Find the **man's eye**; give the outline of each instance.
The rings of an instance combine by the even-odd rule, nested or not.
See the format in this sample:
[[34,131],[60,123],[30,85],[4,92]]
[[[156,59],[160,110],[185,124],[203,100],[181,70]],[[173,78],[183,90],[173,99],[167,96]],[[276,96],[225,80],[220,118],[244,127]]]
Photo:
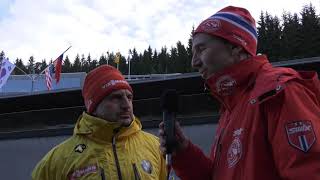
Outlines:
[[204,47],[200,47],[198,48],[199,52],[205,51],[203,50],[207,49]]
[[111,99],[114,100],[121,99],[121,96],[115,95],[116,96],[112,96]]
[[133,96],[127,96],[128,99],[131,100],[133,99]]

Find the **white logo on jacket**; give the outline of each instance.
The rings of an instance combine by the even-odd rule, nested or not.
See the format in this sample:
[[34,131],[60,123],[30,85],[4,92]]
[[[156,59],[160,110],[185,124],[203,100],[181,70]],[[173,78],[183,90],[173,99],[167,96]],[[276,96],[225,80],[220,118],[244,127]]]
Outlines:
[[146,160],[142,160],[141,162],[141,166],[143,170],[149,174],[153,173],[152,172],[152,165],[150,161]]
[[233,134],[234,138],[230,146],[229,147],[227,155],[228,167],[231,168],[235,166],[239,161],[242,155],[242,144],[240,139],[241,133],[242,135],[243,129],[241,128],[236,130],[235,130]]

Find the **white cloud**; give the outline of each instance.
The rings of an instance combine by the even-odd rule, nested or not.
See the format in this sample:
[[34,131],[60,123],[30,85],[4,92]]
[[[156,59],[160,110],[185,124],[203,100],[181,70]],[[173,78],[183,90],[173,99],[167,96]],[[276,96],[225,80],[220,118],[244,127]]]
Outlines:
[[[3,17],[0,16],[0,50],[4,50],[10,59],[21,58],[26,62],[32,54],[38,62],[43,59],[49,60],[56,58],[61,52],[71,44],[73,47],[66,53],[72,60],[77,53],[91,54],[92,58],[97,58],[103,53],[110,51],[119,51],[125,55],[134,47],[140,52],[147,48],[150,44],[152,48],[159,49],[164,46],[170,47],[175,45],[179,41],[186,44],[189,37],[192,25],[197,26],[201,21],[227,5],[233,5],[246,7],[253,15],[257,21],[261,10],[270,12],[273,15],[281,15],[284,10],[292,12],[299,12],[304,4],[309,3],[302,0],[287,1],[271,0],[267,1],[229,0],[218,1],[204,0],[134,0],[130,1],[126,0],[66,0],[62,1],[48,0],[39,1],[35,0],[15,0],[10,3],[9,14]],[[311,2],[319,9],[320,0],[312,0]]]

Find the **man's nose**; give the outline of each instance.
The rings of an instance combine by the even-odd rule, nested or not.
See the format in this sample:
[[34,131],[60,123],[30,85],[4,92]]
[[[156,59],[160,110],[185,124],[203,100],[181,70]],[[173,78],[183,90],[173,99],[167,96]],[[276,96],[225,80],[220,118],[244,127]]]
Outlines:
[[128,97],[127,98],[126,96],[122,98],[122,100],[121,107],[124,108],[130,108],[130,105],[131,103]]
[[198,55],[194,54],[192,58],[191,65],[193,68],[197,68],[200,67],[201,63],[200,59]]

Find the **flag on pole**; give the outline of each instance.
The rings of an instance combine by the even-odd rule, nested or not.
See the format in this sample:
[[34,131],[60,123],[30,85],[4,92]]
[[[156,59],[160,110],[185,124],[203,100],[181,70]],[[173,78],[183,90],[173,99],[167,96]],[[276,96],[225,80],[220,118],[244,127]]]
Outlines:
[[46,84],[48,88],[48,90],[51,90],[52,88],[52,78],[53,78],[52,74],[55,73],[54,79],[55,77],[56,81],[56,84],[58,84],[60,80],[62,67],[63,56],[65,52],[67,52],[71,47],[71,46],[67,48],[56,60],[49,64],[47,68],[40,73],[41,75],[44,71],[45,72],[46,82]]
[[52,63],[54,64],[55,74],[56,83],[59,83],[61,74],[62,64],[63,58],[63,54],[62,54]]
[[47,89],[50,90],[52,89],[52,78],[53,70],[53,66],[51,63],[45,70],[45,77]]
[[121,63],[120,62],[120,58],[121,56],[120,52],[117,52],[115,56],[114,62],[117,64]]
[[7,80],[14,69],[15,67],[15,65],[10,62],[8,58],[7,58],[3,60],[1,64],[0,73],[0,88],[6,84]]

